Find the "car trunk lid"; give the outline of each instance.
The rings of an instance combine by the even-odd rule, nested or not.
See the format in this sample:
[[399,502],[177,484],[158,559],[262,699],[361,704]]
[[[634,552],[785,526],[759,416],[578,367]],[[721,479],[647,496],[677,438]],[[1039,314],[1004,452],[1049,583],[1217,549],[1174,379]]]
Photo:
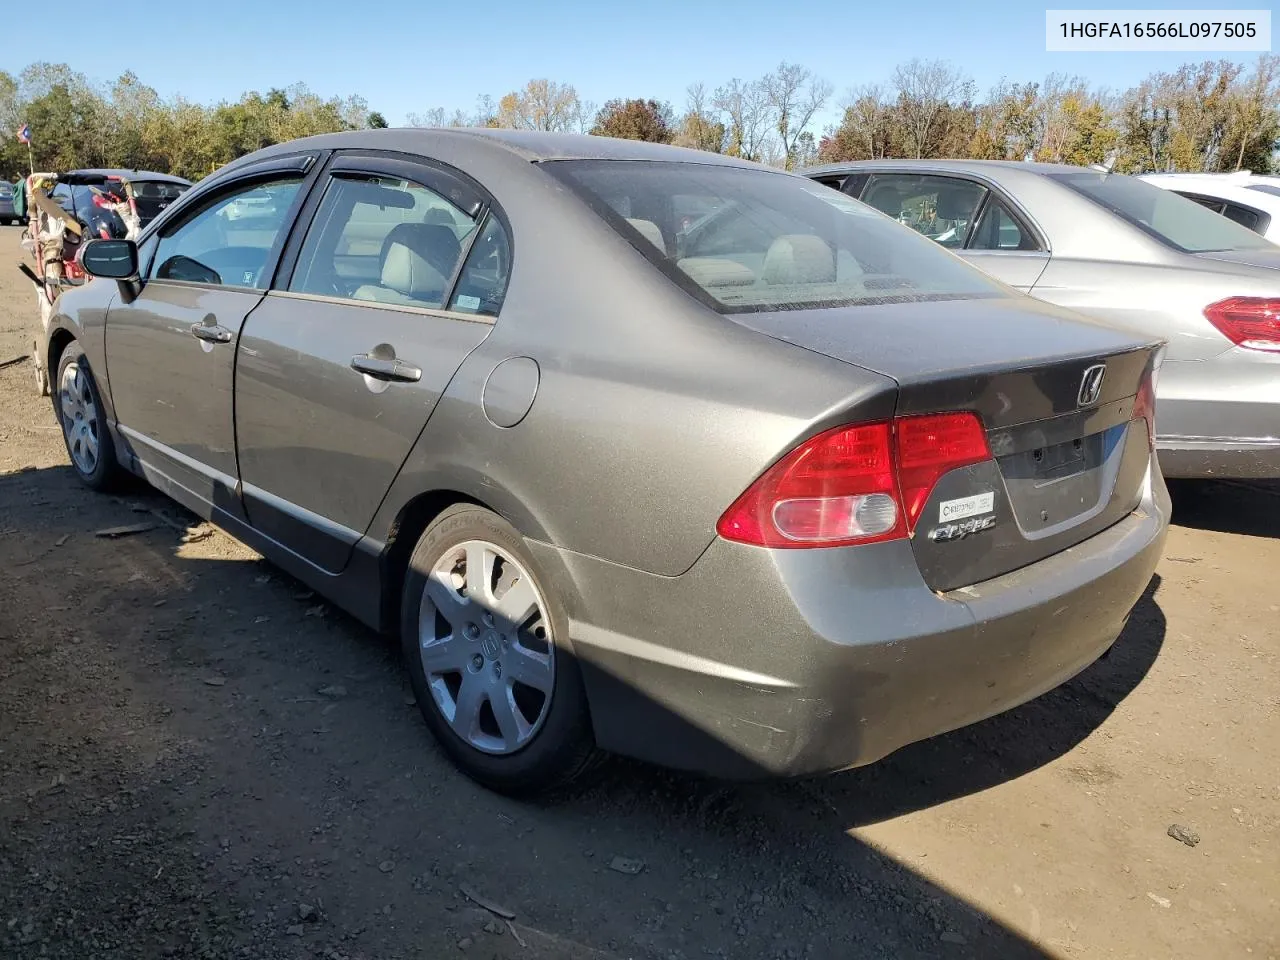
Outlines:
[[982,419],[993,458],[943,474],[919,513],[912,547],[924,578],[934,590],[950,590],[1007,573],[1077,544],[1129,514],[1140,502],[1151,454],[1146,422],[1133,422],[1139,388],[1152,373],[1159,344],[1082,320],[1071,313],[1018,297],[923,303],[880,304],[831,309],[737,314],[733,319],[757,331],[893,378],[899,385],[897,416],[971,410]]

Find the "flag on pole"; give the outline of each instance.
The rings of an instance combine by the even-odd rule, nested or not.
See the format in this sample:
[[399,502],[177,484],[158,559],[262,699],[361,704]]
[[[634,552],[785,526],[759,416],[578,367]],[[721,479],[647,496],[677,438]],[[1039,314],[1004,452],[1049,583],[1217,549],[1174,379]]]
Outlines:
[[17,138],[20,143],[27,144],[31,144],[31,133],[29,124],[25,123],[17,129]]

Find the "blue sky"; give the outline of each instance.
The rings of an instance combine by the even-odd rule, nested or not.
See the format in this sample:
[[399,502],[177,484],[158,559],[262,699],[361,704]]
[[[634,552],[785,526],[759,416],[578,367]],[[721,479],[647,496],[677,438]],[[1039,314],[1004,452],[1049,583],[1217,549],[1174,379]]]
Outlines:
[[[35,60],[66,61],[95,80],[108,80],[128,68],[166,97],[176,94],[206,102],[237,98],[243,91],[304,82],[322,96],[359,94],[393,123],[436,106],[472,110],[479,93],[498,97],[536,76],[572,83],[584,99],[600,102],[615,96],[657,97],[682,108],[688,84],[701,80],[710,89],[733,77],[756,78],[785,61],[802,63],[834,83],[838,99],[851,87],[887,80],[895,64],[917,57],[947,59],[969,72],[984,90],[1001,79],[1040,79],[1051,70],[1083,75],[1100,85],[1123,90],[1147,74],[1205,56],[1196,54],[1046,53],[1044,40],[1044,4],[998,0],[986,2],[843,3],[801,7],[778,0],[650,0],[615,4],[567,0],[480,0],[470,3],[340,3],[335,0],[221,0],[215,3],[179,4],[134,0],[123,23],[137,43],[136,55],[121,57],[128,44],[118,42],[84,43],[84,30],[36,28],[2,46],[0,68],[13,72]],[[101,4],[65,0],[57,5],[56,23],[103,23]],[[1202,0],[1188,8],[1239,8],[1266,4]],[[1174,6],[1130,1],[1111,4],[1135,9]],[[1058,0],[1053,7],[1102,5]]]

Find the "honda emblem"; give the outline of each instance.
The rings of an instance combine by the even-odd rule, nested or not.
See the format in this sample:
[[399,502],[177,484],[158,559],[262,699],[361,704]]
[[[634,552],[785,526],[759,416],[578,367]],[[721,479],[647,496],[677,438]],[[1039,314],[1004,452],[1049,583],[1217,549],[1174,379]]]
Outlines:
[[1086,369],[1082,376],[1076,404],[1080,407],[1087,407],[1096,404],[1101,396],[1103,383],[1106,371],[1106,364],[1097,364]]

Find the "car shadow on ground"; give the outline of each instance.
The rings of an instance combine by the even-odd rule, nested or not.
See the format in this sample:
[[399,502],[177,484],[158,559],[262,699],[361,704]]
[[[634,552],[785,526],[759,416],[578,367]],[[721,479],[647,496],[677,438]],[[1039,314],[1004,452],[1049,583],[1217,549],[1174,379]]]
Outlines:
[[[498,934],[485,938],[486,957],[1043,957],[1047,952],[964,899],[844,831],[995,786],[1060,757],[1100,725],[1148,673],[1165,630],[1153,582],[1112,654],[1057,691],[988,721],[900,751],[876,766],[808,783],[726,784],[617,761],[578,793],[553,803],[520,804],[479,789],[449,767],[406,698],[408,687],[393,645],[335,611],[267,562],[192,555],[178,523],[113,541],[93,532],[182,510],[156,494],[137,490],[112,499],[91,494],[62,466],[0,477],[0,658],[12,711],[0,718],[0,833],[22,838],[0,846],[0,860],[23,878],[24,903],[2,903],[11,890],[0,882],[0,916],[32,916],[11,937],[59,930],[58,910],[119,901],[155,920],[143,937],[132,914],[98,910],[104,941],[172,949],[174,957],[253,948],[260,957],[328,956],[326,943],[342,944],[341,956],[379,957],[456,946],[483,933],[459,892],[466,885],[514,908],[529,950]],[[322,904],[324,923],[299,924],[288,915],[300,899]],[[192,897],[201,905],[199,945],[189,933]],[[158,883],[168,863],[195,864],[164,883]]]
[[1173,500],[1173,523],[1188,528],[1225,533],[1274,538],[1280,537],[1280,480],[1247,480],[1195,481],[1168,481]]

